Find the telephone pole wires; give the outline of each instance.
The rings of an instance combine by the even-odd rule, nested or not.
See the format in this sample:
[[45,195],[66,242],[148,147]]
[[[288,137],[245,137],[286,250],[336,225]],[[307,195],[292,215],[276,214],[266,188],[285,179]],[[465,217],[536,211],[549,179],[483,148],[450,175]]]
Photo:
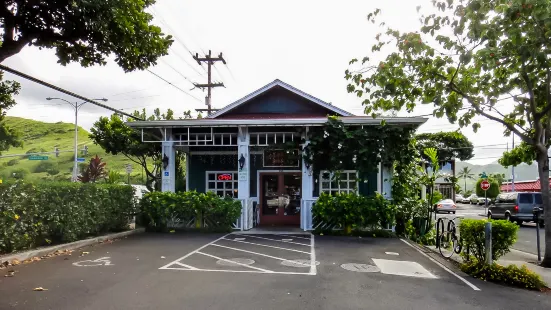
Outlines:
[[203,62],[207,62],[207,68],[208,80],[206,84],[194,83],[195,87],[204,89],[207,88],[207,95],[205,98],[205,103],[207,106],[207,115],[210,115],[212,111],[212,88],[219,87],[224,87],[224,83],[212,83],[212,67],[216,61],[220,61],[224,64],[227,64],[221,52],[217,57],[212,57],[212,53],[209,49],[209,53],[203,57],[199,57],[199,55],[197,52],[193,57],[197,62],[200,66]]

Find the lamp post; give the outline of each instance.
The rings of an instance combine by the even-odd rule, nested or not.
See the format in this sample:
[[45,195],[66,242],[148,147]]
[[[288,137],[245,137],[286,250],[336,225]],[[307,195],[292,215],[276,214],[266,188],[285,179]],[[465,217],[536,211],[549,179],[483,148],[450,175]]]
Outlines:
[[[78,160],[77,162],[78,154],[78,111],[86,102],[87,101],[81,102],[71,102],[62,98],[55,98],[49,97],[45,99],[48,100],[60,100],[65,102],[69,104],[74,108],[75,112],[75,125],[74,148],[74,163],[72,175],[72,181],[76,183],[78,176]],[[100,100],[105,102],[109,100],[105,98],[98,98],[92,100]]]

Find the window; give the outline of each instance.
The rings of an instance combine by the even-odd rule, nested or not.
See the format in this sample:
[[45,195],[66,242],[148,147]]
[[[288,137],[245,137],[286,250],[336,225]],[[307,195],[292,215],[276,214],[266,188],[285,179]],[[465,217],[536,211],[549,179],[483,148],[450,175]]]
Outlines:
[[222,197],[229,196],[229,197],[238,198],[238,176],[236,171],[226,171],[224,172],[207,172],[207,184],[206,191],[213,192]]
[[519,194],[519,200],[518,198],[519,203],[533,203],[533,195],[531,194]]
[[325,192],[333,194],[336,193],[350,193],[357,192],[357,178],[356,171],[352,170],[345,170],[347,171],[342,171],[338,177],[331,173],[323,170],[320,174],[320,192]]
[[298,150],[264,150],[264,167],[299,167],[300,159],[300,155]]
[[538,194],[535,194],[535,202],[536,204],[540,204],[544,203],[542,201],[542,197],[540,193],[536,193]]

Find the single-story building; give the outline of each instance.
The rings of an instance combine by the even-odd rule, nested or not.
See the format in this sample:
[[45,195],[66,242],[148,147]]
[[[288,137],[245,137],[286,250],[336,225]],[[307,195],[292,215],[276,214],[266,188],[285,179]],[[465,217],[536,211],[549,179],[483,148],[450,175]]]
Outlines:
[[[537,180],[515,181],[514,184],[514,191],[517,192],[540,192],[541,190],[541,184],[539,178]],[[503,182],[500,188],[501,193],[502,192],[512,192],[513,190],[513,186],[512,182]],[[550,180],[551,182],[551,177]],[[551,189],[551,184],[550,187]]]
[[[241,217],[233,228],[244,230],[257,226],[296,226],[308,231],[312,229],[312,206],[320,192],[357,192],[363,195],[370,195],[376,192],[383,193],[390,199],[391,185],[391,170],[379,165],[379,171],[365,176],[358,176],[355,170],[343,170],[337,181],[327,172],[305,164],[301,154],[301,146],[308,143],[309,129],[325,125],[329,116],[338,116],[345,126],[381,126],[381,120],[367,116],[356,116],[279,80],[272,82],[202,119],[147,121],[128,122],[128,125],[142,131],[142,137],[157,135],[159,140],[143,138],[143,142],[162,143],[164,165],[162,175],[162,191],[175,191],[175,151],[186,153],[186,189],[202,192],[211,191],[223,196],[230,196],[241,201],[243,209]],[[415,128],[426,122],[425,118],[385,117],[386,126],[410,126]],[[296,149],[286,149],[280,146],[291,143],[298,145]]]

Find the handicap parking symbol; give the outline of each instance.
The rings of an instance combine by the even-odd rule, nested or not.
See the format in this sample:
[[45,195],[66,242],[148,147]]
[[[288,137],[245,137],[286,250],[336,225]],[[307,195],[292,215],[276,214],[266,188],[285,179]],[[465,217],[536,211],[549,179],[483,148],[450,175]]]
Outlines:
[[169,171],[165,171],[164,174],[165,177],[168,177],[169,175]]

